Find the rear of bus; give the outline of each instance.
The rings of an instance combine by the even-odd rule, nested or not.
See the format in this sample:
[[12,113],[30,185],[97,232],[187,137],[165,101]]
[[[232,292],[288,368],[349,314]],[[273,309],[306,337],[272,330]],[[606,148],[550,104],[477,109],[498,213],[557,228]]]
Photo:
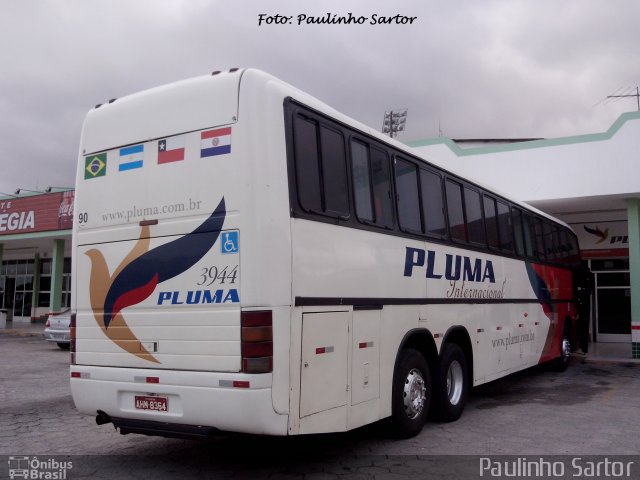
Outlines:
[[112,422],[123,433],[195,436],[210,434],[214,429],[282,435],[288,432],[288,339],[291,297],[290,237],[282,102],[268,77],[260,72],[232,70],[148,90],[100,105],[90,111],[84,123],[77,174],[73,253],[73,297],[71,390],[79,412],[95,416],[99,424]]

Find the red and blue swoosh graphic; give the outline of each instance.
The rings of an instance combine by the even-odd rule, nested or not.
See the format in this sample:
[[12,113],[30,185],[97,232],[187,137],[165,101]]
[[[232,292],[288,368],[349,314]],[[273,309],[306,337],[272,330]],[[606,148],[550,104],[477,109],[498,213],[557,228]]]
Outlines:
[[223,198],[213,213],[202,224],[189,234],[151,250],[132,261],[115,277],[107,293],[104,305],[104,324],[107,329],[111,319],[125,308],[142,302],[152,294],[158,284],[175,277],[186,271],[194,265],[213,247],[219,236],[225,217],[225,203]]
[[541,304],[544,312],[547,317],[549,317],[553,311],[552,296],[546,281],[543,277],[543,267],[539,265],[535,265],[529,262],[526,262],[526,269],[531,286],[538,300]]
[[569,304],[569,308],[566,312],[566,316],[573,317],[575,313],[571,302],[573,289],[572,273],[568,270],[556,267],[526,262],[526,269],[531,286],[542,308],[545,315],[549,320],[549,328],[541,356],[541,362],[554,358],[554,352],[559,352],[565,318],[564,313],[560,315],[558,310],[559,306]]
[[111,275],[102,253],[97,249],[92,249],[86,252],[91,262],[91,272],[89,285],[90,301],[95,319],[107,337],[124,350],[146,360],[159,363],[144,347],[126,323],[122,315],[122,310],[142,302],[152,294],[158,284],[178,276],[192,267],[210,251],[219,238],[226,216],[225,201],[223,197],[214,211],[204,222],[191,232],[174,240],[149,250],[150,236],[148,225],[141,228],[140,239]]

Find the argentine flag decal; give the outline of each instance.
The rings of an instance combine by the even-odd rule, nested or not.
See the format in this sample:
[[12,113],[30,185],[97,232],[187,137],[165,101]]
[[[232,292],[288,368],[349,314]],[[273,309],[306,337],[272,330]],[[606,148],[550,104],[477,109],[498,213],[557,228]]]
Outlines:
[[143,167],[144,151],[144,145],[141,144],[133,146],[120,149],[120,154],[119,171],[123,171],[135,169]]

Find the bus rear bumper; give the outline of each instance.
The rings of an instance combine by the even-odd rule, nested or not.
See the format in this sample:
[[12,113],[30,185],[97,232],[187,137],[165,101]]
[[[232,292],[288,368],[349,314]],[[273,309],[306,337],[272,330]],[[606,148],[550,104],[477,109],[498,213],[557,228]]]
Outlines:
[[120,418],[111,418],[111,422],[114,426],[123,435],[132,433],[156,436],[160,436],[174,438],[199,439],[207,438],[218,432],[217,428],[194,425],[187,425],[155,421]]
[[203,372],[167,371],[81,366],[73,365],[71,369],[71,391],[78,412],[90,415],[98,415],[99,424],[112,422],[123,434],[134,433],[189,438],[209,436],[219,430],[245,433],[275,435],[288,435],[288,415],[278,414],[273,409],[271,385],[271,374],[255,375]]

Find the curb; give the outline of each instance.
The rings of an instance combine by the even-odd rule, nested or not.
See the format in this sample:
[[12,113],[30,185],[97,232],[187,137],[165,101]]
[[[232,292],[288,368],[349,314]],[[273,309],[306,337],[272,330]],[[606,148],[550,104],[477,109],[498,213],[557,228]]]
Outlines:
[[42,336],[44,332],[38,332],[24,331],[16,329],[0,329],[0,335],[13,335],[21,337],[35,337]]
[[610,358],[597,357],[593,358],[585,358],[581,360],[581,364],[600,364],[619,365],[623,365],[636,366],[640,365],[640,359],[624,358]]
[[598,357],[600,356],[591,357],[587,354],[572,354],[571,358],[577,363],[586,364],[605,364],[618,365],[627,364],[631,366],[640,365],[640,359],[627,358],[621,357]]

